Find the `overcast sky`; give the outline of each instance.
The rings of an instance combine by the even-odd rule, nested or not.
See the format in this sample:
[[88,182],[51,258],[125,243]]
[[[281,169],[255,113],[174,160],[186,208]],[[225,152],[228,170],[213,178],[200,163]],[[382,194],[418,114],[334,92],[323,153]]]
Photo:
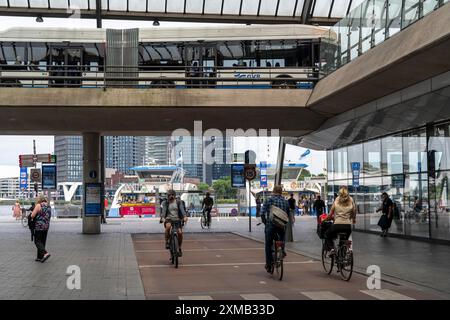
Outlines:
[[[19,154],[31,154],[33,151],[33,139],[36,140],[37,153],[53,153],[53,136],[0,136],[0,177],[13,177],[19,175],[18,158]],[[33,17],[0,17],[0,31],[13,27],[38,27],[83,28],[96,28],[96,21],[92,19],[58,19],[44,18],[44,23],[37,23]],[[278,138],[269,139],[265,138],[238,138],[235,142],[235,152],[243,152],[251,146],[256,146],[258,156],[257,161],[265,160],[272,164],[276,162],[278,146]],[[223,26],[223,24],[190,23],[166,22],[162,21],[160,27],[153,27],[153,21],[129,21],[103,20],[103,28],[113,28],[122,29],[139,27],[140,28],[158,28],[167,27],[172,28],[202,26]],[[321,173],[325,167],[325,152],[312,152],[309,156],[300,162],[306,163],[311,171],[316,174]],[[287,146],[286,153],[286,160],[295,163],[299,163],[299,157],[306,149],[293,146]]]

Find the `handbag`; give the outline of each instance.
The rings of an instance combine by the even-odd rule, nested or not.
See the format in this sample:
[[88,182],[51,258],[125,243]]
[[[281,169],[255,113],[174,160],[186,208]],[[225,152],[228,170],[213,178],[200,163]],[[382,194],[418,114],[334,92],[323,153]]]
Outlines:
[[273,225],[277,226],[276,227],[284,229],[288,223],[289,219],[288,215],[285,211],[274,205],[271,205],[269,216],[269,218]]
[[388,229],[390,224],[387,215],[383,214],[380,218],[378,222],[378,227],[379,225],[382,230]]

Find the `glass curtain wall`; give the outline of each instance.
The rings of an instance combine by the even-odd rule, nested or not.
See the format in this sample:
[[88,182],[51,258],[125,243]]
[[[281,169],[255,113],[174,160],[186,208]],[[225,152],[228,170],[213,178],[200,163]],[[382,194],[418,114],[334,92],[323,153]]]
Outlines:
[[[386,191],[399,210],[399,215],[395,216],[390,229],[390,233],[408,236],[446,240],[450,240],[450,188],[449,184],[450,174],[450,122],[418,129],[400,134],[372,140],[349,146],[327,151],[328,182],[327,195],[328,204],[330,208],[335,195],[341,186],[347,186],[357,205],[358,211],[356,229],[371,231],[379,231],[378,222],[382,212],[376,212],[381,206],[381,193]],[[351,164],[359,161],[361,168],[359,187],[354,188],[353,184]]]

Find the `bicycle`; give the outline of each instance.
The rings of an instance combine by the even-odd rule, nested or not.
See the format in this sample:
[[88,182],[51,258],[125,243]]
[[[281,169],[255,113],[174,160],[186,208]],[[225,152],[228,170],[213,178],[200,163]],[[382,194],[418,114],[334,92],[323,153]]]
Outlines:
[[340,273],[342,280],[349,281],[352,275],[353,269],[353,252],[351,248],[352,241],[348,240],[347,233],[338,233],[338,245],[335,249],[335,254],[330,256],[327,244],[325,239],[322,239],[322,264],[324,269],[327,274],[331,274],[333,269],[334,264],[336,264],[337,272]]
[[180,221],[176,222],[172,222],[170,233],[169,244],[170,256],[170,260],[172,264],[174,264],[175,268],[178,268],[179,262],[179,250],[178,233],[178,229],[182,227],[181,226],[185,225]]
[[211,221],[209,221],[209,224],[207,220],[206,210],[202,210],[202,213],[200,221],[202,229],[210,229],[211,225]]
[[[284,257],[283,252],[284,242],[279,239],[279,236],[276,232],[273,240],[272,243],[272,263],[270,272],[272,276],[276,270],[276,276],[279,281],[283,280],[284,270],[284,265],[283,261]],[[258,226],[262,223],[258,223],[257,226]]]

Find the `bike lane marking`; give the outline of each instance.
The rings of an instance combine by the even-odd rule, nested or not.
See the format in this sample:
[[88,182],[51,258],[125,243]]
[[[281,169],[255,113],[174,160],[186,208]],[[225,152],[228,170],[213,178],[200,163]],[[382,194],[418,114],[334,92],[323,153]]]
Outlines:
[[377,289],[373,290],[359,290],[363,293],[376,298],[380,300],[417,300],[415,299],[410,297],[396,292],[389,289]]
[[[181,266],[186,267],[211,267],[230,266],[239,266],[260,265],[265,265],[265,263],[263,262],[249,262],[247,263],[228,263],[206,264],[184,264]],[[158,264],[160,265],[142,265],[138,267],[141,268],[173,268],[173,266],[171,265],[166,264],[162,265]],[[308,264],[319,263],[319,261],[316,261],[310,260],[308,261],[294,261],[286,262],[285,260],[284,264]]]
[[336,294],[330,291],[308,291],[306,292],[300,292],[301,294],[306,296],[312,300],[348,300],[343,297]]

